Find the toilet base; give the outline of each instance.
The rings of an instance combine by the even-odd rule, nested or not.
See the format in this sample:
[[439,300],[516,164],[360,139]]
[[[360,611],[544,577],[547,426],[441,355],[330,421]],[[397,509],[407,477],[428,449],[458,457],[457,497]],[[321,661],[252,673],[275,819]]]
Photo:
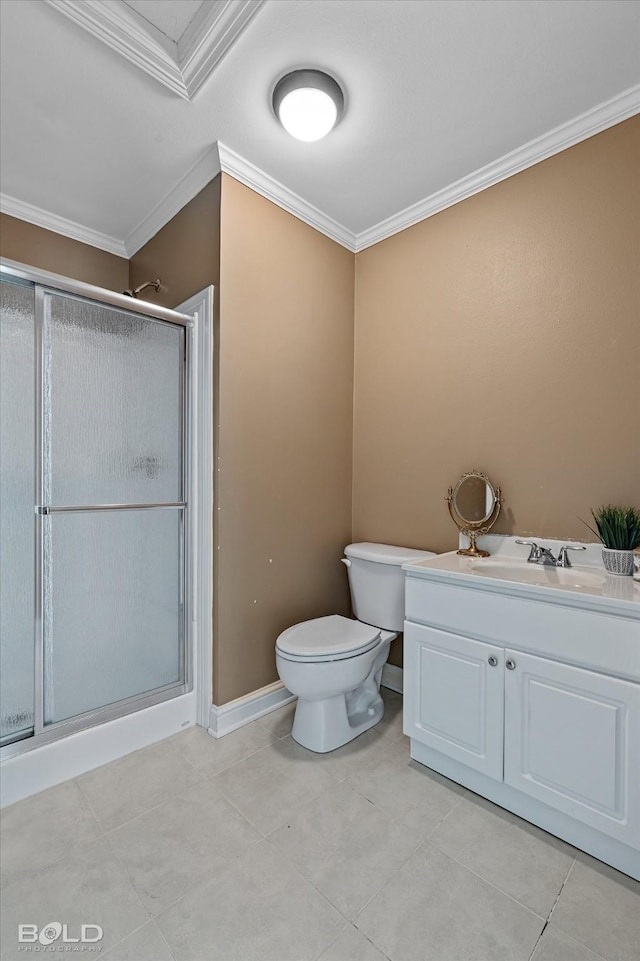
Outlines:
[[384,704],[379,694],[365,710],[357,710],[348,715],[347,706],[349,695],[342,694],[318,700],[308,700],[298,699],[292,731],[292,738],[302,746],[317,753],[327,753],[341,747],[378,723],[384,715]]

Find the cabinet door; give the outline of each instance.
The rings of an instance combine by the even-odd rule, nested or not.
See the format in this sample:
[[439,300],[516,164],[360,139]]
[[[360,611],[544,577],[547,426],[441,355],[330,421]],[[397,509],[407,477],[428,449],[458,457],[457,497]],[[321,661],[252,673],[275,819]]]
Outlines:
[[635,846],[640,845],[640,685],[526,654],[507,652],[508,666],[515,666],[505,671],[505,783],[615,838]]
[[404,650],[404,734],[496,779],[503,780],[503,682],[504,650],[488,644],[405,621]]

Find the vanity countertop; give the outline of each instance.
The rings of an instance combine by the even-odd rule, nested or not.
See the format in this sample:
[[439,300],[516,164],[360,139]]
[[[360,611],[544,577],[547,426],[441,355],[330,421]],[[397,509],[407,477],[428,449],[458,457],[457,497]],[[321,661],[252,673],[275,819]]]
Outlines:
[[[640,619],[640,583],[629,576],[610,575],[598,563],[562,568],[529,563],[521,556],[515,556],[507,542],[488,558],[479,558],[460,555],[454,551],[421,561],[412,561],[403,565],[403,570],[411,577],[421,577],[472,589],[542,599],[555,603]],[[588,559],[592,560],[594,553],[589,551]],[[640,643],[640,622],[637,636]]]

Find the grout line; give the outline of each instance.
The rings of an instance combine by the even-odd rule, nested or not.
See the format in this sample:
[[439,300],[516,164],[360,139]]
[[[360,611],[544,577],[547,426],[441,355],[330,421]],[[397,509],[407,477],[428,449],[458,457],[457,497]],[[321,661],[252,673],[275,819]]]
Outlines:
[[557,905],[563,890],[572,872],[578,856],[574,856],[571,863],[569,867],[566,875],[559,890],[555,900],[550,910],[548,915],[547,922],[551,921],[551,917]]
[[550,920],[546,920],[544,925],[534,945],[531,953],[530,953],[528,961],[532,961],[532,960],[537,949],[537,947],[541,940],[543,935],[546,930]]
[[320,952],[320,954],[316,954],[314,961],[319,961],[323,956],[342,936],[349,926],[348,920],[344,927],[340,929],[336,935],[329,943],[324,946]]
[[538,919],[546,923],[545,918],[498,886],[472,869],[449,853],[443,850],[427,838],[424,844],[428,844],[441,854],[448,858],[489,886]]
[[349,925],[349,921],[336,935],[327,945],[323,947],[319,954],[315,956],[314,961],[319,961],[328,950],[335,945],[344,932],[346,931]]
[[[352,921],[323,891],[319,889],[315,882],[300,871],[296,865],[282,852],[273,844],[270,842],[268,836],[261,839],[266,843],[272,852],[289,868],[300,878],[303,883],[313,889],[333,911],[345,920],[345,924],[338,934],[335,941]],[[322,953],[327,950],[329,945],[324,948]]]
[[104,837],[105,832],[92,806],[77,777],[72,778],[72,779],[79,791],[81,796],[84,801],[89,812],[99,831],[98,837]]
[[168,802],[175,799],[199,784],[207,783],[205,779],[200,778],[198,781],[190,785],[185,785],[178,790],[173,791],[150,804],[150,806],[126,819],[126,820],[109,828],[105,828],[102,836],[106,838],[111,834],[138,819],[156,810],[163,805]]
[[[556,908],[563,890],[578,861],[578,857],[580,850],[574,858],[564,881],[552,908],[547,923],[551,923],[553,913]],[[567,937],[574,941],[581,947],[583,947],[599,958],[601,958],[606,961],[602,955],[591,946],[583,942],[573,934],[570,934],[560,926],[557,928]]]
[[155,916],[151,923],[152,923],[161,940],[166,946],[169,953],[173,961],[176,961],[176,957],[170,945],[157,923]]
[[[283,826],[286,821],[276,827],[264,838],[288,864],[328,902],[334,910],[338,911],[347,921],[355,927],[354,920],[364,909],[402,868],[406,862],[423,844],[425,840],[420,840],[416,844],[393,872],[356,912],[353,916],[346,915],[328,896],[315,885],[311,878],[307,877],[289,858],[286,853],[281,852],[279,848],[269,842],[272,835]],[[386,809],[374,804],[367,798],[345,783],[340,781],[340,786],[353,793],[358,797],[372,804],[374,808],[386,818],[393,820],[393,814]],[[326,790],[305,805],[306,807],[314,803],[330,789]],[[294,816],[298,816],[297,810]]]
[[432,835],[449,817],[465,798],[465,794],[459,795],[457,799],[450,809],[443,816],[434,827],[430,830],[425,838],[425,841],[429,841]]
[[114,951],[128,938],[135,934],[148,924],[153,922],[151,918],[149,917],[140,925],[120,939],[116,943],[111,946],[104,956],[108,961],[110,954]]
[[[98,831],[95,835],[89,838],[69,842],[65,850],[56,858],[46,863],[40,870],[43,871],[53,867],[75,850],[91,844],[99,840],[105,840],[105,833],[76,778],[72,777],[60,783],[21,800],[14,803],[18,805],[57,787],[74,782],[80,793],[90,815]],[[6,882],[2,889],[3,893],[7,891],[15,884],[25,880],[26,876],[21,876]],[[0,836],[7,831],[3,828],[0,832]]]
[[224,877],[224,873],[252,849],[262,842],[265,839],[261,837],[256,840],[248,844],[246,848],[233,857],[229,858],[227,864],[212,873],[200,878],[192,884],[171,901],[169,902],[155,914],[150,915],[150,919],[156,923],[161,916],[174,907],[197,888],[211,881]]
[[[143,909],[147,915],[146,923],[154,917],[142,900],[134,883],[129,870],[113,847],[106,835],[104,839],[111,854],[116,860],[122,869],[135,896]],[[135,932],[130,932],[131,934]]]
[[101,837],[105,836],[106,832],[98,818],[98,817],[87,795],[84,791],[78,777],[73,779],[75,782],[87,806],[101,833]]
[[[396,870],[392,873],[363,905],[354,916],[352,920],[353,925],[360,931],[356,924],[356,920],[364,911],[368,906],[384,889],[387,885],[391,883],[406,864],[426,843],[425,838],[416,845],[416,846],[399,865]],[[364,932],[359,932],[363,934]]]
[[247,814],[243,812],[233,800],[229,797],[221,786],[216,786],[219,791],[226,802],[259,834],[261,840],[265,839],[266,835],[262,831],[251,819]]
[[562,883],[542,929],[530,955],[528,961],[532,961],[533,957],[542,938],[551,920],[551,917],[556,906],[575,863],[576,857],[574,856],[566,875]]

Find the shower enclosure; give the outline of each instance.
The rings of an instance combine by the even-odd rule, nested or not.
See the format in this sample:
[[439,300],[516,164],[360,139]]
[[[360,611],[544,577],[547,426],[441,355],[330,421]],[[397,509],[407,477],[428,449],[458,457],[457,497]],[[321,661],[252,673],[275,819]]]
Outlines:
[[8,268],[1,274],[0,359],[0,738],[4,756],[19,753],[71,733],[183,694],[192,684],[189,600],[189,352],[190,317],[72,283],[64,290],[38,283],[30,271]]

